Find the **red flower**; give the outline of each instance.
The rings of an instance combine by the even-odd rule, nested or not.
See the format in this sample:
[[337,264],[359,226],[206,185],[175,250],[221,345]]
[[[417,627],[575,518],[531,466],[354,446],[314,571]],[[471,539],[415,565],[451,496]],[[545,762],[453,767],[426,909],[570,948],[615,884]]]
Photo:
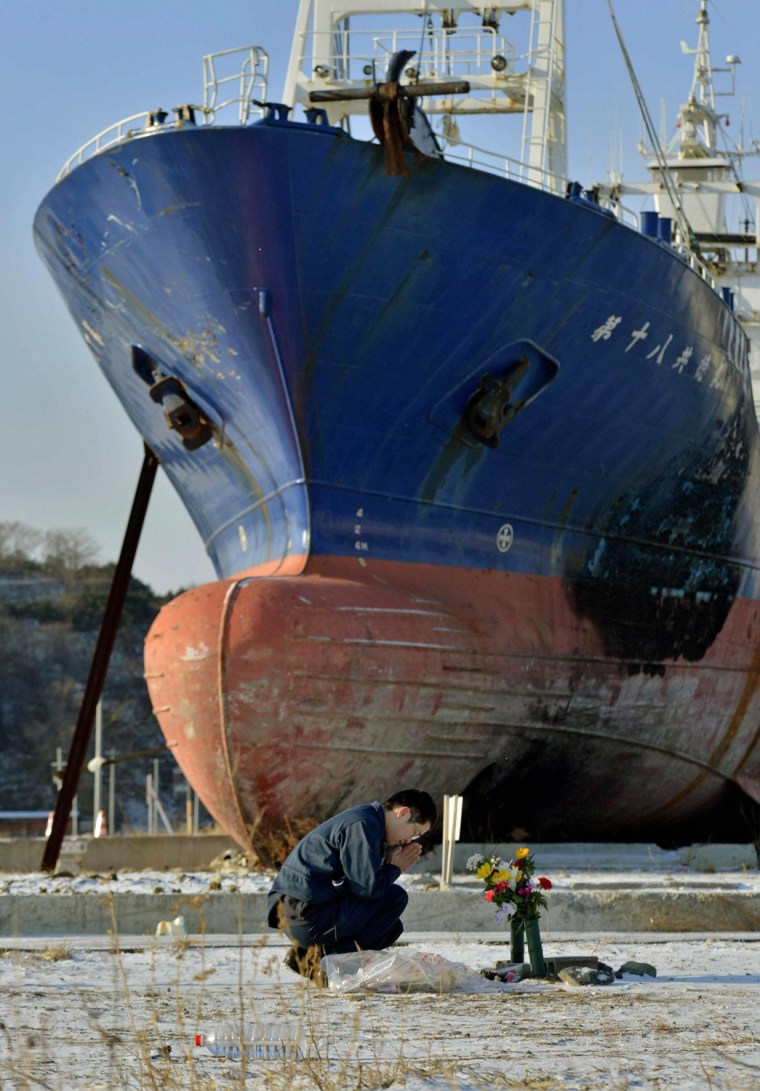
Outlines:
[[491,902],[494,897],[494,890],[487,890],[483,898],[484,901]]
[[538,886],[543,890],[552,890],[552,884],[550,880],[543,876],[538,877]]

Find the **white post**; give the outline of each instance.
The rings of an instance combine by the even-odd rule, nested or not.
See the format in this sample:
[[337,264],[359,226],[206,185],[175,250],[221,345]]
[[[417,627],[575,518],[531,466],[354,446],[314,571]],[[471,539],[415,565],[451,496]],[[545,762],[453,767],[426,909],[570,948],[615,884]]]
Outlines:
[[108,826],[109,836],[113,836],[115,832],[115,782],[116,772],[114,759],[116,755],[116,751],[112,748],[109,753],[111,762],[109,766],[109,791],[108,814]]
[[[154,810],[154,814],[160,817],[168,834],[173,835],[175,832],[171,824],[164,808],[156,791],[154,783],[151,787],[153,798]],[[158,823],[154,819],[155,823],[155,828],[154,832],[157,832]]]
[[185,806],[186,828],[186,833],[188,836],[193,834],[193,815],[192,790],[189,781],[185,777]]
[[[58,791],[59,791],[63,782],[63,775],[64,765],[61,747],[57,747],[55,764],[56,776],[55,778]],[[78,836],[78,796],[75,795],[72,802],[72,806],[70,815],[71,827],[71,836],[75,837]]]
[[146,776],[146,792],[147,814],[147,832],[150,836],[154,831],[153,794],[152,787],[152,776],[149,772]]
[[[54,764],[55,773],[54,780],[57,792],[60,792],[63,780],[63,773],[64,765],[62,753],[62,749],[59,745],[56,749],[56,758]],[[72,826],[72,834],[77,831]],[[76,798],[74,801],[74,808],[76,808]],[[75,821],[72,815],[72,822]]]
[[55,784],[57,793],[60,792],[62,781],[63,760],[62,755],[62,749],[60,746],[56,748],[56,758],[53,765],[55,772],[53,779]]
[[444,796],[443,809],[442,871],[440,884],[441,888],[447,888],[451,883],[453,873],[454,847],[460,836],[463,796],[451,795],[453,796]]
[[93,796],[93,834],[95,831],[98,813],[101,809],[102,763],[102,726],[102,699],[96,704],[95,725],[95,750],[93,766],[94,777]]
[[158,801],[159,775],[159,762],[157,758],[153,758],[153,768],[152,781],[153,811],[152,809],[153,819],[153,824],[152,833],[157,834],[159,825]]

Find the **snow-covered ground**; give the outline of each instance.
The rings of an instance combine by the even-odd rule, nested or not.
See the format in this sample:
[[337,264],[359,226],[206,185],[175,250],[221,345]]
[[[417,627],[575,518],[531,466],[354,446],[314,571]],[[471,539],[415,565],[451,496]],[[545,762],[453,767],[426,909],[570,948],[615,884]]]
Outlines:
[[[563,854],[554,849],[554,858],[547,853],[540,857],[543,871],[552,878],[555,890],[605,890],[624,889],[701,890],[710,891],[733,890],[760,893],[760,873],[753,850],[743,849],[741,855],[727,856],[723,866],[720,855],[714,852],[701,867],[682,864],[675,853],[662,853],[653,858],[612,853],[603,864],[592,854],[568,850]],[[200,871],[186,872],[175,869],[51,875],[41,872],[0,872],[0,895],[166,893],[193,896],[221,890],[246,894],[267,892],[276,871],[248,867],[243,857],[219,861],[219,866]],[[412,889],[426,889],[439,884],[440,872],[426,865],[424,858],[414,871],[401,877],[399,881]],[[482,885],[472,872],[460,871],[453,875],[452,888],[482,889]]]
[[[542,921],[545,955],[594,955],[615,969],[630,959],[655,965],[657,978],[624,977],[608,986],[581,987],[529,980],[489,993],[463,991],[402,995],[363,993],[342,995],[315,988],[283,967],[284,942],[275,934],[232,936],[118,936],[0,939],[0,1088],[4,1091],[120,1091],[124,1089],[310,1088],[329,1089],[378,1088],[443,1091],[483,1088],[754,1088],[760,1087],[760,933],[561,935],[550,930],[551,913]],[[273,874],[232,868],[208,872],[135,872],[101,876],[0,875],[0,894],[43,896],[45,891],[76,895],[158,891],[203,896],[211,889],[266,891]],[[304,1059],[275,1061],[218,1059],[194,1045],[195,1034],[225,1023],[300,1023],[304,1037]],[[758,888],[757,871],[686,873],[677,869],[651,870],[552,872],[559,884],[656,884],[666,889],[696,883],[720,898],[727,882]],[[404,936],[404,952],[434,954],[477,972],[509,956],[504,933],[467,934],[464,920],[462,934],[414,933]],[[432,875],[407,877],[411,885],[431,883]]]
[[101,895],[131,893],[149,894],[154,893],[175,893],[189,896],[205,894],[217,890],[246,893],[267,892],[276,873],[271,870],[250,870],[246,868],[221,868],[217,870],[190,872],[171,870],[115,871],[104,874],[89,874],[57,876],[39,872],[0,873],[0,895],[75,894]]
[[[657,979],[627,977],[606,987],[578,987],[529,980],[493,994],[333,995],[298,978],[282,965],[283,945],[251,938],[238,944],[218,936],[199,942],[172,938],[37,944],[5,952],[0,961],[0,998],[3,1026],[0,1041],[0,1086],[5,1090],[35,1088],[76,1089],[281,1087],[451,1089],[504,1087],[567,1088],[757,1088],[760,1084],[760,938],[617,937],[609,934],[592,943],[569,937],[546,944],[547,954],[595,954],[616,968],[630,958],[655,964]],[[194,1044],[194,1035],[229,1021],[301,1022],[305,1039],[303,1060],[245,1062],[216,1059]],[[505,956],[506,947],[463,937],[414,935],[407,951],[433,953],[478,970]]]

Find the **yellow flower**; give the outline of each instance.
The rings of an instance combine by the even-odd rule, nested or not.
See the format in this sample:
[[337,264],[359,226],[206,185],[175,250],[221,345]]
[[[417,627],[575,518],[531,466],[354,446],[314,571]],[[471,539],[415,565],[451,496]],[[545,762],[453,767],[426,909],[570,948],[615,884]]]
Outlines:
[[495,883],[500,882],[505,882],[509,880],[511,876],[511,872],[505,869],[502,869],[494,873],[491,880]]
[[489,862],[485,861],[477,870],[476,873],[477,877],[481,879],[486,879],[491,873],[493,869]]
[[525,858],[529,855],[530,850],[526,847],[522,847],[517,850],[515,855],[517,860],[521,860]]

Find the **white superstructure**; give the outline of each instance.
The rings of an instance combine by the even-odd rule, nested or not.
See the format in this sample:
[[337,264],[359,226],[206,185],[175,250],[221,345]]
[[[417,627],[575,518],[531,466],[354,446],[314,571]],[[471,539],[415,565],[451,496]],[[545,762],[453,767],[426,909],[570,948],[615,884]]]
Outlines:
[[[651,196],[657,216],[672,221],[675,243],[696,253],[731,300],[735,311],[750,339],[751,353],[750,361],[756,410],[760,413],[760,180],[747,180],[741,176],[745,160],[760,153],[760,142],[754,141],[750,147],[730,146],[724,124],[729,115],[718,110],[716,99],[733,95],[735,70],[741,59],[733,53],[726,58],[726,67],[713,68],[710,54],[708,0],[701,0],[697,20],[699,32],[695,49],[681,43],[682,50],[694,56],[693,82],[686,102],[680,107],[675,135],[665,150],[642,147],[651,181],[601,186],[602,196],[621,195]],[[712,79],[717,72],[731,77],[731,92],[717,92]]]
[[[390,59],[403,50],[414,52],[399,81],[404,85],[465,80],[469,89],[459,94],[435,94],[420,100],[425,114],[442,117],[439,136],[445,149],[457,146],[461,140],[457,119],[465,115],[514,114],[523,116],[521,178],[564,195],[567,178],[565,91],[564,0],[513,0],[507,3],[486,3],[470,0],[301,0],[283,98],[288,105],[312,106],[312,94],[335,93],[333,101],[317,100],[333,125],[347,125],[351,115],[367,116],[367,98],[349,97],[368,92],[385,80]],[[501,33],[506,17],[521,13],[530,19],[525,45],[518,49]],[[487,152],[507,154],[493,144]]]

